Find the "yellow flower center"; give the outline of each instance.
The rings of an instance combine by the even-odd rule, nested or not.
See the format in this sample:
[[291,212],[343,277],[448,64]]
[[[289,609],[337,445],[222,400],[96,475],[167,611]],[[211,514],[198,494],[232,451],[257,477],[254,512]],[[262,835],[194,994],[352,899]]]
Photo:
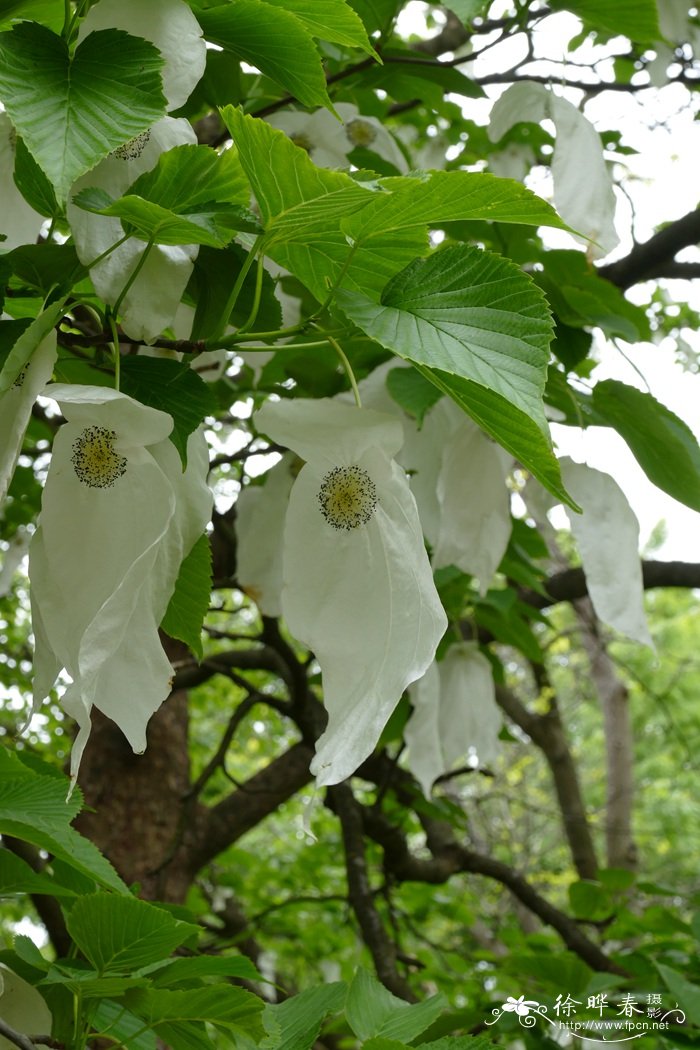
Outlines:
[[115,158],[122,160],[134,160],[140,157],[144,149],[150,140],[150,130],[146,130],[114,150],[112,154]]
[[92,426],[86,428],[73,443],[73,454],[71,458],[78,479],[90,488],[110,488],[126,471],[128,460],[114,450],[113,444],[117,433],[100,426]]
[[369,147],[374,141],[377,135],[377,131],[375,127],[367,121],[360,119],[353,119],[345,125],[346,135],[353,146]]
[[346,467],[335,467],[324,476],[318,495],[322,515],[333,528],[349,530],[354,529],[369,522],[377,506],[378,498],[376,487],[366,470],[356,464]]

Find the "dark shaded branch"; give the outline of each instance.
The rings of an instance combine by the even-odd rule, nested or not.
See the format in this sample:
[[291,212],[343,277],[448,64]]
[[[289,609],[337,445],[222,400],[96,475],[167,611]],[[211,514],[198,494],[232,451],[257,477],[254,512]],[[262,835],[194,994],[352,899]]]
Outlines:
[[312,779],[308,768],[314,751],[305,744],[299,743],[271,762],[262,770],[250,778],[239,788],[209,810],[199,809],[193,825],[193,837],[185,841],[187,868],[195,873],[218,854],[222,852],[277,809]]
[[9,1041],[22,1050],[36,1050],[36,1045],[29,1037],[16,1031],[0,1018],[0,1035],[4,1036]]
[[700,240],[700,210],[694,210],[660,230],[647,241],[636,245],[628,255],[622,259],[598,268],[598,274],[623,290],[643,280],[659,276],[673,264],[675,255],[683,248],[698,244]]
[[190,689],[207,681],[217,674],[227,675],[232,668],[242,671],[255,670],[263,670],[271,672],[288,684],[290,677],[287,665],[273,649],[267,646],[261,646],[261,648],[232,650],[209,657],[197,665],[188,665],[178,670],[173,682],[173,691]]
[[430,859],[415,856],[410,851],[402,832],[378,813],[364,810],[365,824],[368,832],[384,849],[386,870],[400,881],[418,881],[440,885],[458,873],[471,873],[485,876],[508,888],[515,898],[524,905],[545,924],[554,928],[569,949],[596,971],[626,975],[624,971],[581,931],[577,923],[546,900],[519,874],[503,862],[469,849],[457,843],[447,825],[439,824],[428,837],[428,845],[433,855]]
[[555,697],[552,692],[548,712],[543,715],[532,714],[510,690],[503,686],[496,685],[496,701],[510,719],[524,731],[541,750],[551,773],[562,817],[563,826],[573,862],[580,879],[596,879],[598,865],[595,848],[587,816],[576,764],[572,755]]
[[[579,567],[565,570],[556,574],[544,581],[546,596],[527,590],[522,591],[519,596],[522,601],[535,608],[542,609],[562,601],[574,601],[587,596],[588,592],[583,569]],[[643,585],[645,590],[663,587],[700,588],[700,563],[677,561],[642,561]]]
[[[29,894],[39,917],[45,926],[51,942],[59,958],[68,955],[73,942],[66,928],[64,917],[59,902],[56,898],[43,894]],[[43,864],[38,850],[25,841],[6,835],[3,838],[3,845],[11,852],[27,863],[35,872],[42,872]]]
[[366,861],[364,827],[362,809],[347,784],[341,784],[330,788],[328,794],[330,805],[340,820],[344,848],[349,900],[362,933],[363,939],[372,956],[377,974],[382,983],[394,994],[409,1002],[416,1001],[409,985],[397,970],[397,949],[387,932],[375,904],[374,894],[370,884]]

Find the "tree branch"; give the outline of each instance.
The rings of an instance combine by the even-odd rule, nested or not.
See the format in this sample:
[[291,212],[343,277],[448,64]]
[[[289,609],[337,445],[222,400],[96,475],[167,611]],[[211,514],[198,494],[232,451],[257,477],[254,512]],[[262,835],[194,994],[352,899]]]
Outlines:
[[659,276],[670,267],[690,264],[679,264],[674,262],[675,255],[683,248],[698,244],[700,240],[700,210],[694,210],[660,230],[644,243],[636,245],[628,255],[622,259],[598,268],[597,274],[624,290],[641,281]]
[[4,1036],[9,1041],[22,1050],[36,1050],[36,1044],[27,1036],[16,1031],[0,1018],[0,1035]]
[[390,938],[375,905],[374,894],[370,885],[367,867],[362,809],[355,799],[350,787],[345,783],[329,788],[328,797],[330,805],[340,820],[345,856],[349,900],[354,912],[365,942],[372,956],[378,977],[389,991],[409,1002],[417,1001],[408,984],[398,972],[396,947]]
[[[579,567],[565,570],[555,574],[543,582],[547,595],[524,589],[519,595],[520,600],[535,608],[543,609],[563,601],[571,602],[587,596],[588,592],[583,569]],[[642,562],[643,584],[645,590],[663,587],[700,588],[700,563],[677,561],[666,562],[650,560]]]

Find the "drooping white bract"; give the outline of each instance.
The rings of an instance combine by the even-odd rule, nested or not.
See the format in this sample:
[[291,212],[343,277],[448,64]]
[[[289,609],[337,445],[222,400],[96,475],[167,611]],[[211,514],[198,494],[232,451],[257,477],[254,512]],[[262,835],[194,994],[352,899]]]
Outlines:
[[[0,1018],[15,1032],[24,1035],[31,1033],[48,1033],[52,1031],[53,1017],[43,997],[34,986],[6,967],[0,965]],[[0,1048],[12,1050],[15,1045],[0,1035]],[[37,1046],[37,1050],[48,1050],[46,1043],[37,1043],[27,1038],[26,1043]]]
[[56,331],[52,330],[41,342],[25,367],[10,388],[0,395],[0,505],[4,501],[15,467],[36,398],[50,380],[57,355],[57,340]]
[[336,103],[335,108],[341,119],[342,124],[326,108],[319,109],[311,113],[290,111],[274,114],[267,119],[270,124],[284,132],[298,145],[306,150],[316,166],[332,168],[349,166],[348,154],[356,147],[364,147],[390,163],[402,174],[409,170],[404,156],[392,135],[376,118],[361,115],[357,107],[349,103]]
[[654,648],[644,613],[642,568],[638,552],[639,528],[637,519],[620,487],[610,475],[564,457],[560,462],[564,484],[569,492],[582,509],[582,515],[566,509],[581,557],[589,595],[598,619],[632,639]]
[[407,764],[420,783],[425,795],[429,795],[435,780],[465,760],[473,748],[480,766],[487,765],[497,757],[499,746],[498,736],[502,723],[502,716],[495,700],[495,691],[490,663],[473,642],[464,642],[451,646],[443,660],[431,666],[422,679],[412,685],[409,692],[414,709],[404,731],[408,752]]
[[274,440],[293,450],[306,461],[292,489],[285,526],[282,610],[291,632],[314,652],[322,669],[328,727],[319,740],[312,768],[319,785],[336,784],[350,775],[373,750],[383,728],[406,687],[422,675],[431,662],[447,622],[432,579],[415,504],[404,473],[392,459],[403,441],[400,422],[383,414],[327,400],[299,400],[266,403],[257,414],[257,427]]
[[[154,245],[120,307],[124,332],[136,341],[148,342],[156,338],[173,321],[199,249],[197,245]],[[114,151],[72,186],[70,198],[84,188],[96,187],[104,190],[114,198],[121,196],[140,175],[154,167],[163,152],[182,144],[196,144],[196,136],[189,120],[166,117],[132,141]],[[80,209],[69,200],[67,212],[78,256],[84,265],[89,265],[125,235],[119,218],[96,214]],[[89,270],[97,294],[108,304],[114,305],[147,247],[143,240],[131,237]]]
[[0,112],[0,233],[6,238],[0,241],[0,253],[7,252],[22,244],[35,243],[45,218],[34,210],[27,202],[19,191],[14,180],[16,141],[16,132],[6,112]]
[[273,617],[281,616],[282,611],[281,597],[283,582],[283,541],[286,512],[295,475],[293,469],[295,457],[286,453],[282,458],[266,475],[264,485],[249,485],[242,490],[236,503],[236,578],[241,587],[255,601],[262,614]]
[[165,63],[161,74],[169,111],[175,110],[184,104],[204,73],[206,60],[206,46],[201,29],[189,5],[182,0],[100,0],[90,10],[80,26],[79,43],[91,32],[112,28],[122,30],[152,42],[161,53]]
[[479,579],[480,593],[484,595],[507,548],[512,528],[510,512],[510,496],[506,485],[507,461],[498,448],[470,418],[460,412],[461,417],[444,448],[441,468],[437,483],[437,495],[440,508],[440,522],[432,560],[435,569],[452,564]]
[[488,132],[490,140],[496,142],[515,124],[522,121],[539,122],[548,117],[555,123],[556,143],[551,167],[554,186],[554,203],[561,216],[574,230],[595,242],[590,248],[594,257],[606,256],[619,242],[614,222],[616,203],[611,176],[605,163],[600,136],[589,120],[569,101],[556,95],[543,85],[532,81],[524,81],[509,87],[493,106]]
[[29,567],[36,648],[34,688],[35,708],[48,694],[63,667],[72,680],[61,702],[80,727],[71,757],[71,772],[74,779],[90,729],[90,712],[93,704],[118,724],[136,753],[145,750],[147,721],[169,694],[172,669],[159,641],[158,630],[174,588],[181,563],[203,531],[211,513],[212,497],[205,480],[209,461],[202,433],[190,435],[187,466],[184,472],[176,449],[168,439],[174,421],[168,414],[145,406],[123,394],[107,388],[55,384],[46,393],[57,400],[68,422],[58,432],[44,492],[38,528],[31,542]]

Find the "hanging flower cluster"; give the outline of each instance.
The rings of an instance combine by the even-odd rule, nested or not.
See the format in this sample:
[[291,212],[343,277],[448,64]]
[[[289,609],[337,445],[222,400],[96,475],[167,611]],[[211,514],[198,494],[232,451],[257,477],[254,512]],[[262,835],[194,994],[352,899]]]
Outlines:
[[146,749],[146,723],[170,692],[172,670],[157,633],[173,592],[181,562],[203,532],[211,514],[212,497],[206,483],[209,453],[202,433],[189,436],[187,469],[183,471],[177,451],[168,437],[174,421],[168,414],[142,405],[126,395],[107,388],[53,384],[45,392],[57,401],[68,422],[57,432],[38,525],[31,543],[29,570],[32,594],[32,613],[36,645],[34,692],[35,708],[47,696],[63,668],[72,679],[61,702],[80,727],[71,756],[71,775],[75,778],[90,729],[90,713],[93,705],[114,720],[137,753]]
[[[405,473],[393,460],[402,442],[402,425],[388,415],[335,402],[298,400],[266,403],[257,414],[257,426],[277,442],[297,453],[306,462],[291,488],[284,528],[281,610],[292,633],[315,653],[322,670],[328,726],[319,740],[312,766],[319,785],[334,784],[346,778],[371,754],[390,715],[407,686],[426,672],[448,623],[434,586],[415,503]],[[284,491],[290,482],[281,469],[274,486]],[[256,521],[254,504],[247,521]]]

